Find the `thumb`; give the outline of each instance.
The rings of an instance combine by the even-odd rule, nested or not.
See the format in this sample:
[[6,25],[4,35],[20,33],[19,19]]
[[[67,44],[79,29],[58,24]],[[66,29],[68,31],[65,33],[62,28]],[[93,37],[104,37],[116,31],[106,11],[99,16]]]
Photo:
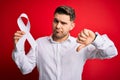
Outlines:
[[78,52],[83,48],[86,46],[82,44],[78,46],[76,50]]

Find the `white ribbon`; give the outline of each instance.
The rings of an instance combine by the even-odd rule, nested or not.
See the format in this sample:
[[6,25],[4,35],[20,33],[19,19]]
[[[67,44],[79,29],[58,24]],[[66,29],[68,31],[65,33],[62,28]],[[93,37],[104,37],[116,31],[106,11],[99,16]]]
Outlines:
[[[16,46],[17,48],[21,50],[21,49],[24,50],[24,44],[26,39],[27,39],[32,48],[35,49],[36,45],[37,45],[34,39],[30,33],[29,30],[30,32],[30,22],[27,15],[24,13],[23,13],[18,17],[17,22],[18,26],[20,29],[20,30],[25,32],[25,36],[24,34],[22,38],[19,38],[21,39],[17,42]],[[22,17],[26,18],[27,20],[27,24],[25,25],[22,19]]]

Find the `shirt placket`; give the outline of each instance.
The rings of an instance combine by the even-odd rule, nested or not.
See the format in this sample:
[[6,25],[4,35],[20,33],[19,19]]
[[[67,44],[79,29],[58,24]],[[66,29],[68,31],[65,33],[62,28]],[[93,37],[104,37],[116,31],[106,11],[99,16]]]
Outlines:
[[55,48],[54,46],[55,50],[55,56],[56,68],[56,80],[62,80],[60,79],[61,73],[61,61],[60,52],[61,48],[60,50],[61,45],[60,44],[56,44]]

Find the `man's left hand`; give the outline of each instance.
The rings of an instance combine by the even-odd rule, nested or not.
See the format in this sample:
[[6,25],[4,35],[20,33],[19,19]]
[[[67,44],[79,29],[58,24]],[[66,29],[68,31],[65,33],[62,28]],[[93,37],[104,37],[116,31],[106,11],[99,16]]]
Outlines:
[[90,44],[94,41],[95,37],[95,33],[92,31],[88,29],[83,29],[78,35],[77,42],[81,44],[78,46],[76,51],[78,52],[79,51],[84,47]]

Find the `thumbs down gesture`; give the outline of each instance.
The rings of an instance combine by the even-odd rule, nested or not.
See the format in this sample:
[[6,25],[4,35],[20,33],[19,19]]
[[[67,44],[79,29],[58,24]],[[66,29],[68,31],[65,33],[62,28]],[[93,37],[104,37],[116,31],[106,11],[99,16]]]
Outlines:
[[94,41],[95,37],[96,36],[94,32],[88,29],[83,29],[78,35],[77,39],[77,43],[81,43],[80,44],[77,48],[76,51],[78,52],[83,48],[90,44]]

